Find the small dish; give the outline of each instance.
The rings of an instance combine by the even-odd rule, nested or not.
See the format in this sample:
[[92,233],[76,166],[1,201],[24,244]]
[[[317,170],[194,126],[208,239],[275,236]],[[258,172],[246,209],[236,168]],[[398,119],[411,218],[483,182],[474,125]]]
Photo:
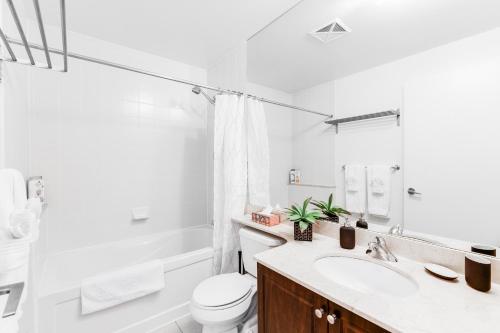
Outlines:
[[458,273],[446,267],[436,264],[428,263],[424,265],[425,269],[430,273],[440,278],[447,280],[454,280],[458,278]]

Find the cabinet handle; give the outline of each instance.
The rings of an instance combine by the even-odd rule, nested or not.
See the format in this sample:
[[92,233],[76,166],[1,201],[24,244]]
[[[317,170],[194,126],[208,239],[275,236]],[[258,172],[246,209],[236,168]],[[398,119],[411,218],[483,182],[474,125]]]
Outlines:
[[336,321],[337,317],[335,314],[330,314],[327,316],[327,320],[329,324],[334,325]]
[[320,319],[322,318],[325,312],[325,310],[321,308],[319,309],[315,309],[315,311],[314,312],[316,317]]

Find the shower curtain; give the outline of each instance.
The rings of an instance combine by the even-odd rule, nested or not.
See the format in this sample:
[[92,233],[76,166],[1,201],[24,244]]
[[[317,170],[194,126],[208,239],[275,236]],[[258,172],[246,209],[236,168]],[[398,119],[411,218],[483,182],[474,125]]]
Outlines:
[[231,220],[233,216],[242,216],[245,210],[247,191],[247,148],[246,135],[244,97],[233,95],[221,95],[216,98],[214,124],[214,248],[215,252],[214,259],[213,274],[219,274],[237,271],[237,258],[236,253],[239,248],[239,241],[238,230]]
[[262,102],[251,98],[247,100],[248,120],[247,127],[248,149],[248,200],[251,205],[266,207],[270,204],[270,159],[267,124]]

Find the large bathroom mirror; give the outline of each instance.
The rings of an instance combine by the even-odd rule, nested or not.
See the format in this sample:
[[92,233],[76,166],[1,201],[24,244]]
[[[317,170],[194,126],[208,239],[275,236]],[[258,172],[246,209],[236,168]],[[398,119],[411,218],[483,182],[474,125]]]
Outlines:
[[[381,217],[364,210],[369,229],[466,251],[477,250],[492,254],[500,244],[500,221],[497,204],[500,200],[500,138],[498,127],[500,118],[500,2],[493,0],[468,1],[436,0],[304,0],[249,39],[247,44],[249,92],[334,116],[328,117],[266,105],[273,134],[270,138],[272,175],[271,194],[281,205],[298,202],[309,196],[323,201],[332,192],[338,205],[346,206],[346,165],[352,173],[352,166],[370,167],[382,165],[392,168],[385,194],[389,209]],[[301,184],[287,184],[289,169],[300,170]],[[367,197],[372,195],[369,182],[365,180]],[[338,126],[324,122],[339,119]],[[359,214],[353,214],[353,222],[359,218]]]

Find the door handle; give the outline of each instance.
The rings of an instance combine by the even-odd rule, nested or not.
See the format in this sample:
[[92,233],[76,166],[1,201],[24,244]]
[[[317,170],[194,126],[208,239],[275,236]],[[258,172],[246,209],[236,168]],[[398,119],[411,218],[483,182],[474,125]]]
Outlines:
[[411,188],[408,188],[408,194],[411,195],[420,195],[423,193],[418,192],[413,188],[409,187]]

